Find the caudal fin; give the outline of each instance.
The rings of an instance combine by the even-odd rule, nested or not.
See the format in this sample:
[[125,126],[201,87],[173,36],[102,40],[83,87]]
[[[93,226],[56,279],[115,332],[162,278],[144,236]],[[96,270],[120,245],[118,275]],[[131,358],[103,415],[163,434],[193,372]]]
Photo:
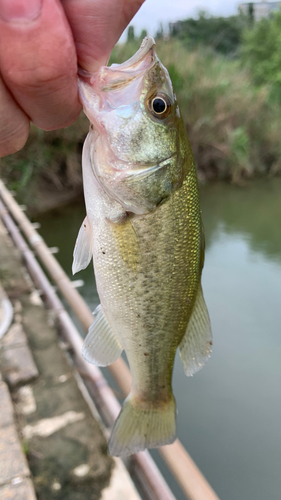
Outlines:
[[138,404],[134,397],[130,394],[124,402],[123,407],[115,423],[108,443],[109,453],[114,456],[126,456],[150,448],[158,447],[163,445],[170,444],[175,440],[176,434],[176,405],[173,395],[169,403],[158,407],[143,408],[143,405]]

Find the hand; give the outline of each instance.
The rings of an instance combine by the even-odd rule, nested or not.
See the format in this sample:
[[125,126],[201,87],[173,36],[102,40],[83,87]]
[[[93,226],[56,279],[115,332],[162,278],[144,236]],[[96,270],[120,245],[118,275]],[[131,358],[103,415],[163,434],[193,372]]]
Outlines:
[[82,108],[78,98],[77,75],[77,63],[84,69],[92,73],[102,65],[106,64],[113,47],[144,0],[0,0],[0,157],[16,152],[23,147],[29,135],[30,121],[43,130],[53,130],[67,126],[74,122]]

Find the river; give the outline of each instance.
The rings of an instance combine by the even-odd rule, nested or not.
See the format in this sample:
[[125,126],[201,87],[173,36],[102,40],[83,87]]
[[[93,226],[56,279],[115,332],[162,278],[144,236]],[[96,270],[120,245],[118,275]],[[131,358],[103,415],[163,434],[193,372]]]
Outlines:
[[[203,275],[203,288],[211,319],[214,339],[213,354],[206,366],[192,378],[185,377],[179,356],[176,361],[173,379],[173,385],[178,407],[178,435],[188,451],[222,500],[280,500],[281,493],[281,178],[263,181],[256,181],[242,188],[218,183],[202,187],[200,192],[206,239],[206,254]],[[72,252],[77,233],[85,214],[84,205],[76,203],[36,218],[42,225],[40,232],[50,246],[58,246],[60,251],[57,257],[67,273],[71,275]],[[95,289],[92,265],[87,270],[78,274],[76,279],[83,279],[85,283],[80,292],[93,310],[98,303],[98,297]],[[178,500],[185,498],[156,453],[152,453]]]

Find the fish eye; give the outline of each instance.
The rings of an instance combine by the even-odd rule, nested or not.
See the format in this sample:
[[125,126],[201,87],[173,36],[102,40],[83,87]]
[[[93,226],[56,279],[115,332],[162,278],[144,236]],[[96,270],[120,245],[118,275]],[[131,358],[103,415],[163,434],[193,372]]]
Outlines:
[[148,100],[148,106],[149,110],[153,116],[159,119],[163,119],[167,118],[170,114],[172,110],[172,103],[170,98],[167,94],[161,93],[154,95]]
[[153,111],[157,114],[161,114],[165,112],[167,108],[167,105],[163,98],[159,97],[157,97],[153,99],[152,104]]

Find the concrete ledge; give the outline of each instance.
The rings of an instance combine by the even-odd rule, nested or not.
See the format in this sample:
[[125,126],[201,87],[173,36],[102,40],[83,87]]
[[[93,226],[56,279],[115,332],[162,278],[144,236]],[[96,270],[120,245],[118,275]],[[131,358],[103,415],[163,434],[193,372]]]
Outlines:
[[6,427],[13,424],[14,423],[13,414],[13,409],[12,402],[10,396],[10,394],[6,385],[6,384],[0,381],[0,428]]
[[18,477],[28,477],[30,474],[28,466],[25,458],[21,449],[16,431],[13,425],[0,429],[0,472],[1,470],[0,479],[0,485],[5,485],[3,484],[9,483],[14,479]]
[[23,346],[27,345],[27,338],[20,323],[14,323],[3,338],[1,344],[4,350],[5,349],[16,347]]
[[2,352],[1,361],[2,373],[9,386],[13,388],[24,384],[28,383],[38,377],[38,371],[33,359],[31,352],[27,346],[22,346],[5,350]]
[[0,496],[1,500],[36,500],[33,486],[30,480],[21,478],[17,478],[10,483],[10,484],[0,487]]

